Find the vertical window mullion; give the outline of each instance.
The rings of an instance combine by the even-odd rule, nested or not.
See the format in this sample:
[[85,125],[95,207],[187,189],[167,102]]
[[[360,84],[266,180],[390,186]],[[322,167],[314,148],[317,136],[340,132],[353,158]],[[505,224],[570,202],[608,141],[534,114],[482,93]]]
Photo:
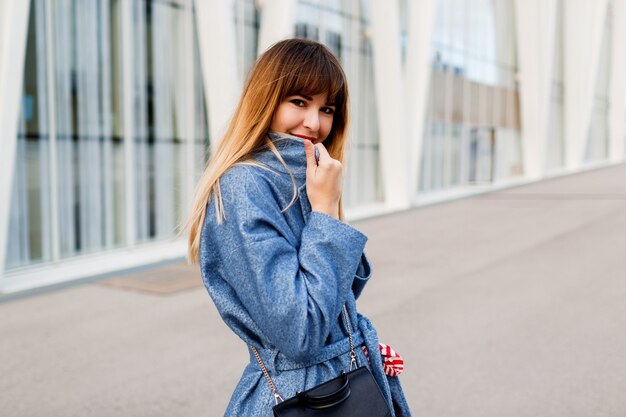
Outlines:
[[101,243],[104,249],[111,249],[114,245],[114,227],[116,211],[114,205],[114,183],[115,174],[113,166],[113,136],[111,120],[112,114],[112,102],[111,97],[112,85],[111,80],[112,66],[114,62],[111,45],[112,33],[110,14],[110,0],[99,2],[98,25],[101,34],[98,41],[99,63],[101,61],[99,78],[100,88],[100,101],[99,106],[102,116],[100,120],[100,129],[102,144],[102,182],[103,186],[102,197],[104,210],[102,214],[103,220]]
[[154,140],[153,150],[154,156],[152,170],[153,190],[156,200],[152,203],[155,216],[155,230],[153,238],[159,239],[170,236],[174,228],[174,210],[175,194],[174,185],[175,165],[174,160],[177,149],[173,119],[175,108],[172,93],[171,82],[174,76],[174,60],[169,52],[174,50],[173,46],[178,40],[175,33],[173,23],[178,13],[174,10],[155,3],[152,9],[150,29],[152,52],[151,56],[152,96],[154,110],[152,123]]
[[51,244],[51,256],[52,262],[58,262],[60,259],[60,217],[58,188],[57,129],[56,94],[55,71],[55,61],[54,36],[52,0],[45,0],[46,32],[46,47],[47,51],[46,58],[48,98],[48,112],[49,146],[50,148],[49,157],[50,210],[51,228],[50,234]]
[[184,57],[183,57],[185,77],[184,75],[184,110],[185,117],[183,121],[184,125],[182,130],[185,144],[184,160],[187,161],[181,165],[184,188],[182,211],[182,219],[177,219],[179,224],[184,224],[185,218],[190,209],[190,205],[195,185],[195,176],[196,168],[194,163],[195,159],[194,150],[195,124],[196,126],[195,101],[194,94],[203,94],[202,90],[194,92],[195,77],[194,46],[194,32],[195,26],[193,23],[194,16],[192,0],[185,0],[183,44]]
[[134,95],[133,48],[135,44],[133,30],[133,0],[121,0],[121,21],[122,75],[122,92],[123,98],[122,102],[123,126],[124,155],[125,159],[125,207],[126,229],[126,245],[130,248],[135,247],[137,238],[136,215],[136,203],[135,150],[135,138],[134,122],[135,118],[134,107]]

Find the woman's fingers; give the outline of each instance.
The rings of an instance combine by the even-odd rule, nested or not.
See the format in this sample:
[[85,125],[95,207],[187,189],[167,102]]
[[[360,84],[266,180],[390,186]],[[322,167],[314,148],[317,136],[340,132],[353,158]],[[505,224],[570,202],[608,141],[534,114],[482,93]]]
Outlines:
[[[305,143],[305,147],[307,160],[307,179],[306,181],[307,193],[313,211],[320,211],[338,219],[338,203],[341,196],[342,182],[342,166],[341,162],[332,158],[323,144],[319,143],[315,145],[310,143]],[[315,162],[315,149],[319,154],[319,160]]]
[[315,144],[315,146],[318,150],[319,154],[319,161],[325,161],[331,159],[332,159],[322,142]]
[[305,139],[304,143],[306,156],[307,166],[307,170],[310,170],[316,168],[318,164],[315,155],[315,148],[312,142]]
[[325,169],[329,169],[333,171],[340,171],[342,168],[342,164],[337,160],[331,157],[324,145],[321,143],[317,143],[315,146],[319,153],[319,157],[318,164],[319,166],[323,166]]

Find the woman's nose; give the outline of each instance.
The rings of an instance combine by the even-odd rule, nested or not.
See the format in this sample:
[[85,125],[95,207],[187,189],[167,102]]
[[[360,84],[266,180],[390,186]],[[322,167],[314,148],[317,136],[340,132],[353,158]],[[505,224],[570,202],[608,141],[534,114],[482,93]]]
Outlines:
[[307,111],[304,119],[303,124],[306,128],[312,131],[317,132],[319,129],[320,124],[318,110],[312,111],[314,109],[311,109],[311,111]]

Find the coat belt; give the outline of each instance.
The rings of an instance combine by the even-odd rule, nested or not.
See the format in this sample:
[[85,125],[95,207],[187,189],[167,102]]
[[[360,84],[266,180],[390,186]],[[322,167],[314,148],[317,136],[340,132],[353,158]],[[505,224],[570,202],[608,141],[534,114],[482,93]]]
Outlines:
[[[325,362],[329,360],[350,352],[350,344],[349,337],[347,337],[329,345],[324,346],[313,355],[310,359],[304,362],[300,362],[290,359],[276,349],[264,348],[257,347],[257,351],[269,372],[276,371],[285,371],[299,369],[308,367]],[[361,331],[355,329],[353,332],[353,343],[356,350],[365,342]],[[250,362],[258,367],[258,364],[249,345]]]

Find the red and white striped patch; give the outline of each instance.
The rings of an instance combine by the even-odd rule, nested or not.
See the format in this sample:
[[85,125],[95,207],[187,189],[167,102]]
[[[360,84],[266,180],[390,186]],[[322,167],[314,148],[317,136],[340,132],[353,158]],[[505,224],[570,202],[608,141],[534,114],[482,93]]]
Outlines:
[[[388,376],[397,376],[404,371],[404,361],[401,356],[388,345],[383,344],[379,342],[379,348],[382,358],[383,365],[383,369],[384,373]],[[365,346],[361,346],[364,352],[369,362],[369,354]]]

